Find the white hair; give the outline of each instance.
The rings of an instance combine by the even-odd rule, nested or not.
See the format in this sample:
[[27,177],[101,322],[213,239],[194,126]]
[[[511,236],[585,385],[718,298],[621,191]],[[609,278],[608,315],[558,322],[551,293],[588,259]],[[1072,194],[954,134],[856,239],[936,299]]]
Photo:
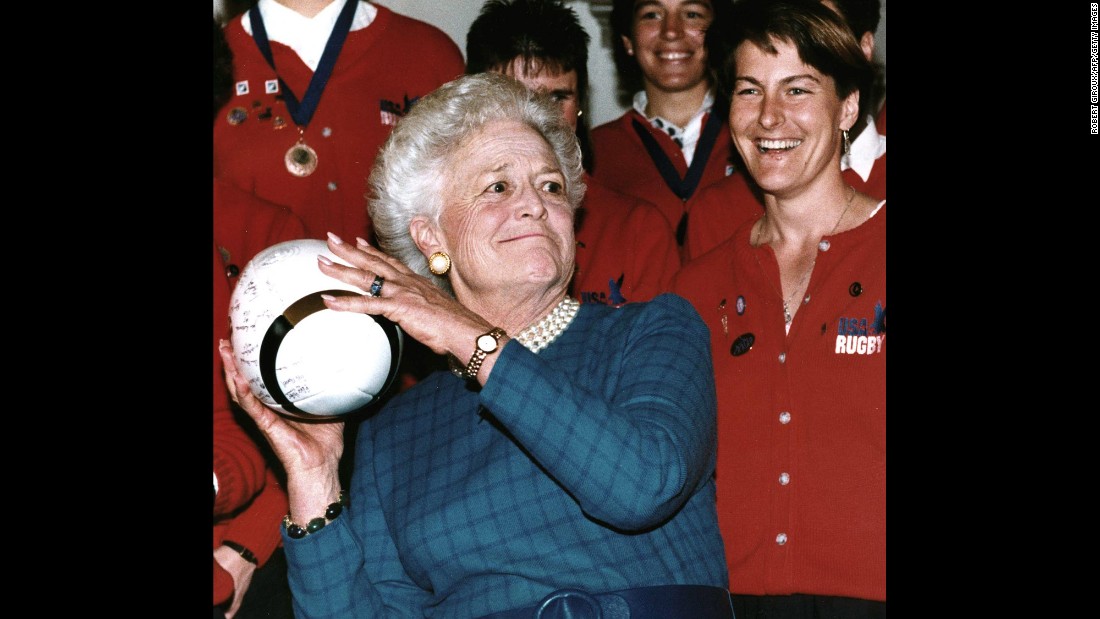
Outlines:
[[396,126],[378,154],[370,176],[369,214],[381,249],[418,273],[429,277],[444,290],[453,292],[446,277],[430,274],[427,261],[411,237],[409,226],[414,217],[423,216],[438,224],[444,200],[442,193],[453,153],[471,135],[491,121],[512,120],[525,124],[540,134],[552,148],[565,179],[565,196],[575,211],[585,194],[580,146],[574,131],[563,120],[559,105],[546,95],[533,92],[512,78],[494,72],[460,76],[418,100]]

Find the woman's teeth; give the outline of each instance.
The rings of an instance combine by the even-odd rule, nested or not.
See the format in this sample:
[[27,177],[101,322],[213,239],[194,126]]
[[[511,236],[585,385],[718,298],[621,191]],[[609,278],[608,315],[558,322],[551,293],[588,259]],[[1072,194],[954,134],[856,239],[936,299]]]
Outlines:
[[802,140],[757,140],[757,147],[760,153],[765,153],[774,150],[789,150],[801,144]]

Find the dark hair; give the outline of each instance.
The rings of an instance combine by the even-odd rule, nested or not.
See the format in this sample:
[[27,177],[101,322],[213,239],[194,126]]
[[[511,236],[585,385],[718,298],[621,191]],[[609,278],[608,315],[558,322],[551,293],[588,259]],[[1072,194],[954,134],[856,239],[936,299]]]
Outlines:
[[[488,0],[468,30],[466,40],[466,73],[502,72],[517,58],[522,60],[524,69],[530,72],[533,62],[540,65],[540,70],[565,73],[576,71],[578,110],[587,110],[588,96],[588,73],[587,68],[589,37],[573,9],[564,5],[561,0]],[[586,162],[590,160],[590,147],[585,114],[577,122],[577,133]]]
[[642,74],[636,60],[627,53],[622,40],[623,36],[630,38],[633,18],[634,0],[614,0],[609,19],[611,28],[611,41],[613,52],[613,59],[616,67],[618,78],[618,102],[622,105],[629,107],[634,93],[643,88]]
[[533,60],[564,73],[576,71],[578,79],[578,100],[583,105],[587,100],[588,77],[587,68],[589,38],[573,9],[562,4],[561,0],[488,0],[468,30],[466,45],[467,73],[502,70],[517,58],[522,58],[526,69]]
[[860,93],[860,119],[870,112],[875,71],[873,65],[864,55],[853,32],[837,13],[817,0],[741,0],[736,4],[731,20],[721,75],[722,89],[727,96],[731,93],[736,73],[734,53],[741,43],[750,42],[769,54],[776,54],[775,41],[788,42],[796,48],[801,60],[834,80],[837,97],[843,99],[858,89]]
[[[858,42],[867,31],[875,35],[881,18],[881,0],[829,0],[842,18],[849,25]],[[885,96],[885,66],[880,62],[872,58],[872,63],[875,70],[875,77],[872,90],[870,94],[870,110],[877,110],[880,102]]]
[[[643,75],[635,57],[626,53],[622,38],[632,39],[632,29],[635,6],[638,0],[613,0],[609,21],[611,25],[613,57],[618,77],[618,103],[628,107],[632,106],[633,94],[644,88]],[[707,32],[705,45],[708,57],[708,77],[713,85],[717,83],[713,59],[721,56],[722,48],[719,43],[724,37],[718,33],[728,22],[728,17],[733,4],[732,0],[709,0],[712,9],[713,21]]]
[[258,3],[258,0],[221,0],[221,15],[219,17],[221,23],[225,24],[248,10],[254,5]]
[[233,96],[233,62],[232,53],[225,38],[223,30],[216,19],[212,19],[213,27],[213,114],[215,118],[222,107]]
[[850,27],[858,40],[866,31],[874,34],[877,30],[881,16],[881,0],[830,0],[835,6],[837,11]]

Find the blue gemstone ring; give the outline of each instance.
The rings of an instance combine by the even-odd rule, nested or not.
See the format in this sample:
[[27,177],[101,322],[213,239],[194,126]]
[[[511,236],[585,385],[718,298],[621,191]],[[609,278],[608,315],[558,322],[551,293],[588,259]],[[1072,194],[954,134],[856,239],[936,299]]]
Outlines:
[[381,291],[384,280],[383,276],[377,275],[373,281],[370,288],[369,293],[371,296],[376,297],[380,296]]

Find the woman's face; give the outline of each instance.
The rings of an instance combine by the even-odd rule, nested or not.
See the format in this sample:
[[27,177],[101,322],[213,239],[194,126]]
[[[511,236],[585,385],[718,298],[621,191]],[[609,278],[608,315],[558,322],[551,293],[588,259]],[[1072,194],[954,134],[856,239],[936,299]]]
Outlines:
[[440,225],[444,248],[452,258],[451,283],[457,294],[464,290],[475,293],[528,284],[566,285],[574,270],[575,244],[573,229],[574,211],[565,194],[565,179],[550,145],[532,128],[513,120],[497,120],[489,123],[462,143],[450,159],[449,180],[445,183]]
[[747,40],[737,48],[734,55],[736,72],[730,107],[729,123],[734,142],[754,180],[768,193],[776,194],[806,186],[824,171],[839,171],[841,128],[851,128],[858,110],[858,92],[843,100],[837,97],[834,80],[801,61],[796,47],[787,42],[772,40],[779,53],[773,56]]
[[640,0],[635,3],[632,21],[632,37],[623,37],[624,46],[637,60],[647,86],[666,92],[680,92],[689,90],[706,81],[706,59],[705,34],[713,18],[713,10],[710,0]]
[[576,70],[571,70],[567,72],[553,72],[543,63],[536,59],[531,61],[526,68],[522,57],[516,57],[503,73],[523,83],[530,90],[536,92],[550,93],[553,98],[561,107],[563,117],[567,124],[575,131],[578,119],[578,112],[580,104],[578,97],[578,78]]

